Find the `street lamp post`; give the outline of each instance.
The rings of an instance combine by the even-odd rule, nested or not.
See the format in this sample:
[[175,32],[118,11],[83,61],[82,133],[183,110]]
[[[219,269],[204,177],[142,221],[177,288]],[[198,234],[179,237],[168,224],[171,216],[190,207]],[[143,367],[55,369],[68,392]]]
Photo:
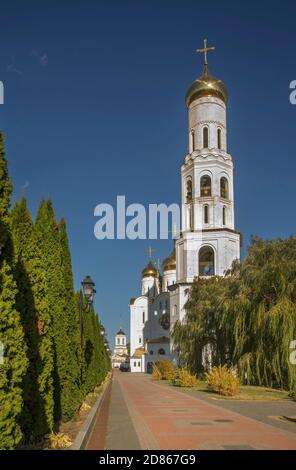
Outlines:
[[88,312],[90,308],[93,303],[94,299],[94,296],[96,292],[95,288],[95,284],[91,278],[90,276],[86,276],[84,280],[81,282],[82,288],[82,292],[80,289],[80,294],[78,302],[79,306],[80,322],[80,339],[81,349],[83,345],[82,343],[83,341],[83,314],[82,316],[83,308],[83,300],[85,297],[87,304],[87,310]]

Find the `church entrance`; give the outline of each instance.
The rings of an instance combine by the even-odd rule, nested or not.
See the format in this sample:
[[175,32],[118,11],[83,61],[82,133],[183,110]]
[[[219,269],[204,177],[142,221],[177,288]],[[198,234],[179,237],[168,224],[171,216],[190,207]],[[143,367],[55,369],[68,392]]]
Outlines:
[[147,372],[148,374],[152,374],[153,370],[153,362],[148,362],[147,365]]

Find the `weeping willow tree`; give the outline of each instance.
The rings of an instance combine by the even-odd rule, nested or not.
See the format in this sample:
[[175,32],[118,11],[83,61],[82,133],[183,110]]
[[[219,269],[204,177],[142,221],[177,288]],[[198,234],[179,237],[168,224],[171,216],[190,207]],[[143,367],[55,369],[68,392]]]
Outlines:
[[242,382],[255,385],[274,386],[289,389],[296,389],[296,366],[290,363],[290,344],[296,337],[296,236],[285,240],[264,241],[254,237],[245,260],[241,265],[236,264],[228,276],[221,278],[197,279],[192,287],[186,307],[185,322],[176,324],[173,335],[183,362],[192,372],[199,373],[204,370],[204,351],[208,345],[211,350],[211,365],[229,365],[236,366]]
[[246,259],[242,265],[241,274],[241,292],[239,300],[239,314],[236,320],[236,328],[242,328],[245,334],[237,338],[236,356],[241,377],[248,383],[263,385],[273,385],[283,388],[294,389],[296,385],[296,368],[289,360],[290,352],[290,344],[296,337],[296,236],[285,240],[264,241],[257,238],[253,239]]

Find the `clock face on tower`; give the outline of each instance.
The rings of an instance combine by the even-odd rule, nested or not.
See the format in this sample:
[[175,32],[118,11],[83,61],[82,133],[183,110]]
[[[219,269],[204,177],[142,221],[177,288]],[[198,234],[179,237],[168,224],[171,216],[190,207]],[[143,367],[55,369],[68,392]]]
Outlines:
[[159,323],[164,330],[168,330],[170,326],[170,317],[168,313],[165,313],[164,315],[163,313],[159,320]]

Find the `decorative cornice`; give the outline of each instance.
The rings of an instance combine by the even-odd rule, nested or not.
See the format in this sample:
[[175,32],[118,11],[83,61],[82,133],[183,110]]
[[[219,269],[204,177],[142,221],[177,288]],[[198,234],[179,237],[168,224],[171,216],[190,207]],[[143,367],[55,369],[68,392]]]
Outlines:
[[[231,155],[225,152],[217,153],[217,149],[208,149],[211,150],[206,153],[204,153],[200,150],[196,150],[190,154],[187,154],[184,159],[183,164],[185,166],[189,165],[191,163],[195,163],[198,157],[205,160],[209,157],[214,157],[222,159],[225,162],[233,162]],[[210,151],[213,150],[212,152]]]
[[208,124],[216,124],[216,125],[225,129],[226,129],[226,126],[219,121],[213,120],[205,120],[203,121],[198,121],[195,125],[195,126],[191,126],[191,130],[193,130],[192,128],[196,126]]

